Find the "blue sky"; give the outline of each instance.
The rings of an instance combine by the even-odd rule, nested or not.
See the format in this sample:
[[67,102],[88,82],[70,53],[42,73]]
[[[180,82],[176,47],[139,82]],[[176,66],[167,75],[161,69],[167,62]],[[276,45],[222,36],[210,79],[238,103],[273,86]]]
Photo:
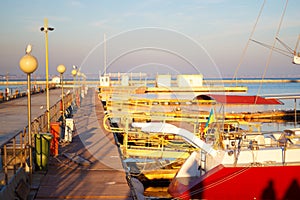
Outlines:
[[[203,73],[205,77],[232,77],[241,57],[263,2],[262,0],[209,0],[149,0],[145,1],[131,0],[126,1],[114,0],[109,1],[95,0],[84,1],[80,0],[26,0],[0,1],[0,47],[0,74],[22,74],[18,65],[19,60],[24,54],[24,50],[27,44],[33,44],[33,55],[37,57],[40,66],[35,74],[45,74],[45,50],[44,33],[39,30],[43,25],[44,17],[48,19],[49,26],[55,27],[54,31],[49,33],[49,74],[57,74],[56,67],[60,64],[64,64],[67,68],[66,74],[70,74],[73,65],[80,67],[85,74],[96,74],[103,71],[103,35],[106,34],[107,60],[108,65],[107,72],[128,72],[167,73]],[[273,44],[282,12],[285,4],[284,0],[267,1],[252,39],[268,44]],[[251,42],[238,73],[239,77],[253,76],[260,77],[263,73],[269,54],[269,49]],[[282,26],[278,37],[293,49],[300,33],[300,22],[299,1],[291,0],[288,5]],[[300,76],[300,67],[292,64],[292,59],[274,52],[267,73],[267,77],[291,77]],[[279,48],[283,48],[277,43]]]

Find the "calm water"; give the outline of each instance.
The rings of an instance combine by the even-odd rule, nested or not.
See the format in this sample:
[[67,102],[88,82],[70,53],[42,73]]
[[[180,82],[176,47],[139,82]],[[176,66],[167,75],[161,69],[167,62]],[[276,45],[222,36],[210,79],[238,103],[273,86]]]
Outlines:
[[[8,89],[9,87],[9,92],[10,94],[14,94],[17,89],[19,92],[25,92],[27,90],[27,86],[25,85],[15,85],[13,86],[9,86]],[[4,95],[5,93],[6,86],[2,86],[1,84],[0,89],[0,93],[1,91]]]
[[[248,86],[248,93],[238,93],[238,95],[251,95],[268,96],[288,94],[300,95],[300,83],[292,82],[288,83],[270,83],[259,85],[261,84],[243,84],[242,86]],[[281,99],[282,105],[254,105],[232,106],[225,106],[224,111],[227,112],[252,112],[272,110],[294,110],[295,104],[295,99]],[[150,94],[135,95],[138,97],[148,98],[155,99],[165,99],[169,98],[176,99],[189,99],[189,101],[201,93],[164,93],[154,94],[148,93]],[[279,123],[262,123],[262,131],[281,131],[285,129],[299,127],[299,121],[297,125],[293,122],[283,122]],[[300,98],[296,102],[296,108],[300,111]],[[210,107],[204,108],[203,106],[203,110],[207,109],[211,109]],[[231,85],[224,85],[227,86],[233,86]]]
[[[284,83],[268,84],[262,85],[260,92],[260,95],[273,95],[280,94],[278,95],[289,94],[294,94],[300,96],[300,83],[297,83],[294,82],[290,83]],[[262,125],[263,130],[269,131],[273,131],[274,130],[279,131],[290,128],[299,128],[300,126],[300,119],[298,119],[298,123],[296,125],[294,122],[272,123],[263,123],[263,127]],[[295,99],[282,99],[280,100],[284,103],[283,105],[273,106],[274,108],[272,109],[283,110],[294,110],[295,105],[297,110],[300,110],[300,99],[296,100],[296,102],[295,103]],[[254,84],[250,84],[252,85],[248,85],[248,90],[249,94],[253,94],[253,95],[257,94],[258,89],[260,85]]]
[[[240,95],[261,95],[259,96],[269,95],[296,94],[300,95],[300,83],[292,82],[288,83],[269,83],[261,85],[259,84],[243,84],[242,86],[248,86],[248,93],[243,93]],[[295,99],[286,99],[282,100],[283,104],[284,105],[268,106],[226,106],[225,109],[226,112],[250,112],[270,110],[293,110],[295,105]],[[161,93],[159,94],[146,94],[138,95],[138,97],[149,98],[154,98],[163,99],[167,98],[180,99],[192,99],[201,93]],[[266,131],[272,131],[274,130],[279,131],[288,128],[294,128],[295,126],[294,122],[287,122],[285,123],[264,123],[262,127]],[[21,92],[26,90],[26,85],[21,85],[19,86],[9,86],[11,93],[14,93],[17,89]],[[1,85],[0,88],[0,92],[4,93],[6,86]],[[299,111],[300,108],[300,98],[296,102],[296,106]],[[296,124],[296,127],[299,127],[299,124]],[[224,85],[227,86],[233,86],[231,85]]]
[[[236,93],[239,95],[251,95],[268,96],[273,95],[294,94],[298,94],[300,97],[300,83],[290,82],[292,83],[272,83],[264,84],[261,86],[258,84],[244,84],[241,86],[247,86],[248,88],[248,92],[246,93]],[[202,93],[158,93],[160,94],[146,93],[148,94],[136,95],[139,97],[149,98],[154,99],[154,98],[159,99],[164,99],[168,98],[177,99],[192,99]],[[286,100],[281,100],[283,103],[283,105],[279,105],[274,107],[266,106],[261,109],[263,110],[271,110],[275,109],[280,110],[285,110],[294,109],[294,99],[284,99]],[[297,102],[297,106],[299,105],[300,99]],[[224,85],[227,86],[232,86],[230,85]]]

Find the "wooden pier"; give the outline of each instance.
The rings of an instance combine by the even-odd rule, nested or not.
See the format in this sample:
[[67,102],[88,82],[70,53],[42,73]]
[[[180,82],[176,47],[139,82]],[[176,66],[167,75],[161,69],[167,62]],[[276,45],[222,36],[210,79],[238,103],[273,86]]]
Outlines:
[[[32,176],[31,190],[28,199],[110,199],[115,200],[132,199],[136,199],[127,181],[128,179],[123,168],[118,148],[114,142],[113,135],[104,131],[101,127],[101,121],[103,117],[103,109],[100,101],[94,101],[98,94],[91,88],[86,97],[82,99],[81,104],[74,116],[75,130],[72,143],[61,143],[59,147],[59,155],[55,157],[49,157],[48,171],[40,171],[36,169]],[[11,133],[26,126],[27,122],[26,98],[20,98],[15,100],[9,101],[1,104],[1,121],[5,121],[8,125],[7,129],[3,127],[2,134]],[[32,95],[32,118],[37,117],[39,113],[44,111],[45,95]],[[53,90],[50,94],[50,99],[55,100],[59,99],[60,90]],[[15,125],[9,124],[6,120],[7,116],[10,121],[16,121]],[[14,196],[16,191],[12,191]],[[22,195],[26,195],[25,191]],[[20,109],[22,105],[24,108]]]
[[[0,118],[1,122],[0,137],[0,145],[4,140],[5,138],[9,138],[10,135],[15,134],[22,129],[28,125],[27,116],[28,118],[27,111],[27,96],[22,97],[0,103]],[[31,108],[32,120],[46,112],[46,93],[39,93],[31,96],[32,97],[31,102]],[[60,89],[50,90],[50,107],[57,103],[60,99],[61,91]]]
[[74,120],[76,129],[73,141],[69,144],[61,144],[59,151],[59,157],[51,158],[48,171],[42,179],[35,199],[113,199],[133,199],[131,191],[126,179],[126,174],[122,166],[122,162],[118,151],[118,147],[115,145],[113,135],[104,131],[102,128],[103,109],[100,101],[95,100],[97,97],[96,93],[90,89],[87,96],[83,100],[79,109],[74,116]]

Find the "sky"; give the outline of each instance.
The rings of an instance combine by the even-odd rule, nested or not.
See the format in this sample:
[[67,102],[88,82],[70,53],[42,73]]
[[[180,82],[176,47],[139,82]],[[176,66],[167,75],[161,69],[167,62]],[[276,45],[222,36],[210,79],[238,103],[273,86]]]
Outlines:
[[[232,77],[238,67],[237,77],[261,77],[265,73],[265,77],[300,77],[300,66],[292,65],[292,58],[275,52],[270,53],[270,49],[253,42],[247,43],[253,30],[252,39],[268,45],[276,44],[276,48],[285,49],[275,38],[276,34],[281,41],[294,50],[300,31],[299,0],[289,0],[280,30],[279,25],[286,1],[280,0],[266,1],[259,19],[259,12],[264,2],[263,0],[160,0],[129,0],[125,1],[117,0],[54,0],[50,1],[42,0],[14,0],[10,1],[0,1],[0,75],[13,74],[23,74],[19,67],[19,60],[24,55],[27,44],[31,44],[33,48],[32,53],[38,60],[39,66],[34,74],[42,76],[45,74],[45,33],[40,31],[40,27],[44,26],[44,19],[47,18],[50,27],[54,27],[54,31],[48,33],[49,53],[49,74],[58,75],[56,68],[59,64],[63,64],[67,67],[66,76],[71,74],[72,66],[76,66],[89,77],[103,72],[144,72],[150,74],[179,74],[200,73],[207,77]],[[258,18],[256,29],[253,28]],[[106,39],[104,43],[104,34]]]

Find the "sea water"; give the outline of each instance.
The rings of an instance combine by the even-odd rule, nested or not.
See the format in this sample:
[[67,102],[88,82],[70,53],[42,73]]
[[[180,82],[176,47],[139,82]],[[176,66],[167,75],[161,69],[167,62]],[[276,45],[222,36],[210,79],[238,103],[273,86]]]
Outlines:
[[8,89],[8,93],[9,95],[16,94],[14,93],[18,90],[21,93],[27,91],[27,85],[13,85],[5,86],[1,85],[0,88],[0,92],[4,93],[2,94],[5,95],[6,89],[7,87]]
[[[248,92],[236,93],[218,93],[225,95],[256,95],[264,97],[289,96],[293,95],[300,97],[300,82],[293,81],[296,79],[290,79],[290,82],[277,83],[262,83],[264,84],[256,83],[244,83],[237,86],[245,86],[248,88]],[[278,99],[283,103],[278,105],[223,105],[224,112],[236,113],[245,112],[252,112],[275,111],[293,111],[295,108],[300,111],[300,99],[289,98],[291,99]],[[149,93],[136,95],[136,97],[144,98],[157,99],[181,99],[192,100],[197,96],[204,93],[193,92],[185,93],[187,92],[167,93],[161,93]],[[270,122],[266,123],[266,122],[261,123],[261,127],[262,131],[281,131],[286,129],[299,127],[299,118],[297,124],[293,121]],[[211,109],[211,107],[205,106],[200,107],[195,109],[200,109],[210,111],[206,109]],[[226,86],[233,86],[233,84],[227,84]],[[191,106],[190,109],[194,109]]]
[[[290,111],[295,109],[300,110],[300,83],[298,82],[290,82],[288,83],[270,83],[259,85],[261,84],[249,84],[247,85],[248,89],[248,93],[251,95],[270,96],[289,96],[294,95],[299,97],[299,99],[289,98],[291,99],[278,99],[284,104],[280,105],[273,106],[272,110],[283,110],[287,111],[290,110]],[[262,123],[262,130],[267,131],[281,131],[285,129],[295,128],[299,128],[300,119],[299,118],[297,123],[293,122],[269,123]],[[270,110],[270,108],[267,109]]]
[[[290,78],[291,82],[277,83],[265,83],[261,84],[257,83],[244,83],[238,86],[246,86],[249,90],[245,93],[227,93],[225,94],[248,95],[271,96],[285,95],[284,94],[288,95],[292,94],[300,96],[300,83],[292,80],[296,80]],[[243,106],[224,106],[225,112],[252,112],[272,110],[289,110],[300,109],[300,99],[297,100],[293,99],[279,99],[284,104],[278,105],[264,105],[260,106],[256,105],[252,106],[247,105]],[[162,93],[156,94],[150,93],[137,95],[137,97],[155,99],[169,99],[167,98],[176,99],[186,99],[191,100],[201,93],[184,93],[181,92],[177,93]],[[291,122],[273,123],[262,123],[262,127],[263,131],[280,131],[285,129],[299,127],[299,119],[297,123]],[[28,90],[26,85],[14,85],[12,86],[8,86],[12,95],[17,90],[20,92]],[[2,93],[5,94],[6,85],[0,85],[0,92],[4,92]],[[232,84],[224,85],[225,86],[232,86]],[[4,116],[0,116],[0,118]]]

